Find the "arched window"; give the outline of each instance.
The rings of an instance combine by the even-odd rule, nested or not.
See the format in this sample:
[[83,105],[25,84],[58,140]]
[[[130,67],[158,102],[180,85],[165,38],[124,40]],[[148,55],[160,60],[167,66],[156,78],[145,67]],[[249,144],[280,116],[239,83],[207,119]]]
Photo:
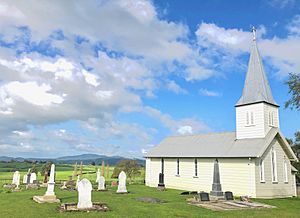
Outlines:
[[272,176],[272,182],[277,182],[277,163],[276,156],[276,152],[274,148],[272,148],[271,155],[271,160]]
[[262,158],[259,163],[260,175],[260,182],[265,182],[265,178],[264,165],[264,161]]
[[198,175],[198,162],[196,157],[194,161],[195,171],[195,177],[199,176]]
[[177,175],[179,175],[179,157],[177,160]]
[[288,165],[286,159],[284,161],[284,182],[287,183],[288,183]]

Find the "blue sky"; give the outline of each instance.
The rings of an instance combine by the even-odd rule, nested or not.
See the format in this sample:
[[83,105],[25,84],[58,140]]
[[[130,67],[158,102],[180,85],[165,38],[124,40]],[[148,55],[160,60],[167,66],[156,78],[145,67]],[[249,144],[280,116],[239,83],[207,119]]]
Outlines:
[[285,83],[289,72],[300,73],[300,0],[238,1],[198,1],[194,0],[188,1],[173,0],[167,1],[123,0],[108,1],[104,0],[74,1],[38,1],[30,0],[25,2],[17,1],[1,1],[0,6],[0,155],[32,157],[55,157],[74,154],[91,153],[132,157],[142,157],[143,153],[158,143],[165,137],[170,135],[228,131],[235,131],[235,104],[241,95],[248,63],[251,40],[251,27],[256,25],[258,45],[275,100],[280,104],[280,126],[283,133],[290,138],[299,128],[300,112],[284,109],[284,103],[289,97]]

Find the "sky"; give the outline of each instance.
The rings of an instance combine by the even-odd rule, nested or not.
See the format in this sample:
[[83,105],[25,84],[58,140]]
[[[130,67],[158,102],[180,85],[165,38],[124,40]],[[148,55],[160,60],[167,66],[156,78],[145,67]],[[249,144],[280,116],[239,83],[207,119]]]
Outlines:
[[242,93],[252,39],[251,27],[255,26],[257,30],[257,42],[274,98],[280,106],[280,129],[290,139],[299,128],[300,118],[299,112],[284,108],[284,102],[290,98],[286,83],[289,72],[300,73],[300,0],[238,0],[226,1],[216,0],[190,1],[172,0],[111,0],[63,1],[29,0],[25,1],[1,0],[0,5],[0,155],[30,157],[55,157],[88,153],[134,157],[140,157],[167,136],[219,132],[235,131],[235,105]]

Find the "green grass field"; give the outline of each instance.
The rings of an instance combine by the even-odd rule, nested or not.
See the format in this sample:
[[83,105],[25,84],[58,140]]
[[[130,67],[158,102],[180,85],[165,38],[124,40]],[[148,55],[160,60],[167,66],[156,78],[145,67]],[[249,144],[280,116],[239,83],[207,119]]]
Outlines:
[[[22,177],[30,166],[23,167],[19,165],[16,168],[9,164],[0,163],[0,218],[15,218],[38,217],[42,216],[43,218],[52,217],[228,217],[232,218],[241,217],[300,217],[300,198],[276,199],[257,199],[257,201],[276,206],[278,208],[272,209],[240,210],[234,211],[228,211],[216,212],[195,206],[188,205],[186,201],[186,197],[179,194],[183,191],[169,189],[163,192],[158,191],[154,188],[147,187],[141,184],[131,184],[127,186],[129,194],[121,195],[116,194],[116,187],[107,187],[110,189],[106,192],[92,192],[92,200],[95,202],[102,202],[107,204],[111,211],[107,212],[73,213],[60,213],[58,209],[60,204],[38,204],[31,199],[35,195],[43,195],[47,188],[41,188],[38,190],[25,190],[22,184],[22,192],[13,192],[3,188],[3,179],[10,179],[9,184],[11,182],[13,171],[17,169],[21,172]],[[57,183],[55,190],[57,197],[64,203],[77,202],[77,191],[70,191],[60,190]],[[73,172],[73,165],[57,165],[56,170],[56,180],[66,180]],[[167,202],[160,204],[143,203],[136,200],[137,197],[156,197]],[[96,173],[84,174],[83,177],[89,179],[95,187]],[[84,166],[84,172],[95,172],[95,166]],[[135,182],[143,180],[144,170],[141,176],[136,178]],[[114,168],[110,167],[110,175]],[[43,178],[39,173],[38,175],[40,180]]]
[[[275,209],[265,209],[247,210],[229,211],[215,212],[195,206],[186,204],[186,196],[181,196],[179,190],[168,190],[164,192],[157,191],[155,188],[150,188],[143,185],[128,185],[129,194],[119,195],[115,193],[116,189],[115,187],[106,192],[92,192],[92,200],[96,202],[102,202],[107,204],[111,211],[107,212],[92,212],[88,213],[82,212],[76,213],[59,213],[58,208],[59,204],[38,204],[31,199],[35,195],[43,195],[47,189],[43,188],[35,191],[31,190],[24,190],[20,192],[14,192],[8,193],[2,187],[0,194],[0,205],[1,217],[9,218],[40,217],[101,217],[282,217],[299,217],[300,211],[300,198],[264,200],[257,200],[278,207]],[[56,187],[55,191],[57,196],[63,203],[70,202],[77,202],[77,191],[63,191]],[[145,203],[136,201],[136,197],[154,197],[166,201],[166,203],[159,204]]]

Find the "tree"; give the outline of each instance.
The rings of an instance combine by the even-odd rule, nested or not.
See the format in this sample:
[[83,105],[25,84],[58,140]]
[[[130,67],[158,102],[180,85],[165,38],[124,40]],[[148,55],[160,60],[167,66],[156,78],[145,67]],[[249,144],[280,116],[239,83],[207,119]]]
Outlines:
[[[294,134],[295,138],[294,140],[290,139],[287,139],[287,140],[291,146],[292,149],[296,155],[299,160],[300,158],[300,131],[298,131]],[[298,171],[299,173],[300,171],[300,163],[298,162],[294,162],[293,165]],[[298,181],[300,181],[300,177],[298,173],[297,176]]]
[[91,164],[93,166],[97,165],[96,164],[95,161],[92,161]]
[[134,176],[140,175],[140,167],[137,162],[136,160],[121,160],[121,161],[117,163],[116,167],[114,169],[112,176],[112,178],[118,178],[119,173],[122,171],[124,171],[130,180],[131,181]]
[[289,79],[286,83],[289,87],[289,93],[293,96],[286,102],[285,103],[285,108],[289,108],[293,109],[300,110],[300,74],[289,73]]

